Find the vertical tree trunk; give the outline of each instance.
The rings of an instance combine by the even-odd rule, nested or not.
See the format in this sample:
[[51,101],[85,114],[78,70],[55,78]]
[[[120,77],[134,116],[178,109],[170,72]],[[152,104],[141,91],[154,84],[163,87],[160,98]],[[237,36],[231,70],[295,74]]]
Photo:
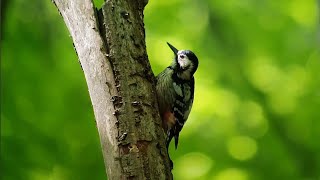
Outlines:
[[124,0],[108,0],[103,6],[101,10],[97,12],[91,0],[53,0],[60,12],[70,32],[83,69],[89,90],[100,138],[106,170],[109,179],[172,179],[172,176],[165,144],[164,134],[161,125],[155,93],[154,80],[154,76],[151,70],[146,51],[145,40],[145,34],[143,20],[143,10],[148,1],[144,0],[138,0],[134,1]]

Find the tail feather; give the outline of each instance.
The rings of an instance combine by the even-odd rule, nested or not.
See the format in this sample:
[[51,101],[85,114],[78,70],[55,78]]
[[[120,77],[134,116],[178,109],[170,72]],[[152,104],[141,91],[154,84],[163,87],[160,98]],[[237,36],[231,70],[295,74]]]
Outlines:
[[179,137],[179,133],[174,136],[175,140],[175,149],[177,149]]
[[166,141],[167,150],[169,147],[169,145],[173,137],[174,137],[175,143],[175,149],[177,149],[179,140],[179,132],[175,132],[172,128],[172,130],[168,131]]
[[167,135],[166,142],[167,149],[169,149],[169,146],[172,139],[174,135],[172,131],[168,131]]

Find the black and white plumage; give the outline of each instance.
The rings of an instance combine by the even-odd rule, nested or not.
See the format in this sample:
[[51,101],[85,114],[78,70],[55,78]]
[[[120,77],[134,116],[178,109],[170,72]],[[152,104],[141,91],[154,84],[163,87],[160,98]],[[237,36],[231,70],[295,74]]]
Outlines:
[[183,127],[190,113],[192,107],[194,96],[194,85],[195,81],[193,76],[196,71],[198,67],[198,59],[192,51],[188,50],[178,50],[170,44],[168,43],[169,46],[174,53],[175,57],[171,65],[161,72],[157,77],[157,82],[156,87],[160,113],[163,123],[164,130],[167,134],[167,149],[173,137],[175,138],[175,149],[178,146],[179,134]]

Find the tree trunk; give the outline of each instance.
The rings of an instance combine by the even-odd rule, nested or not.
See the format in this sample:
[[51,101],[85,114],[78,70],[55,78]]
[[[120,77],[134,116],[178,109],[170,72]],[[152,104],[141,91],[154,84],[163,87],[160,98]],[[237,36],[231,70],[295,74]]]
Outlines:
[[158,111],[154,81],[154,76],[151,70],[146,51],[145,40],[145,34],[143,20],[143,10],[148,1],[144,0],[129,1],[125,0],[108,0],[103,6],[101,10],[97,12],[91,0],[53,0],[64,20],[72,37],[74,45],[84,72],[92,103],[101,143],[106,170],[109,179],[172,179],[172,176],[168,156],[165,145],[164,131],[162,130],[160,117]]

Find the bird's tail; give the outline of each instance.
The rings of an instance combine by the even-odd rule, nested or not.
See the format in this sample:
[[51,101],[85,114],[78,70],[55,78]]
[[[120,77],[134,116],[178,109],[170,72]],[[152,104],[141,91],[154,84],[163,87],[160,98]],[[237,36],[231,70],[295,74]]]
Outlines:
[[177,149],[179,137],[179,133],[174,136],[175,140],[175,149]]

